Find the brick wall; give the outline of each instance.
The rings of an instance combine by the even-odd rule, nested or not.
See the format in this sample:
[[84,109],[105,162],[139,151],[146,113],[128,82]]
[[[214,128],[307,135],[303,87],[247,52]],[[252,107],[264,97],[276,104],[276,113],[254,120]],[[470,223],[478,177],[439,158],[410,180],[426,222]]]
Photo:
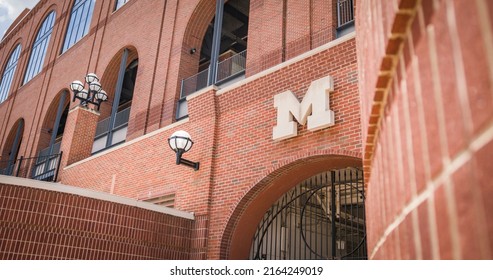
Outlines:
[[250,0],[250,7],[247,70],[247,76],[253,75],[328,42],[335,39],[336,17],[336,1],[302,0]]
[[[82,80],[88,72],[98,73],[111,99],[102,105],[101,119],[107,116],[112,102],[115,72],[123,48],[130,48],[133,56],[139,58],[139,66],[130,116],[127,141],[173,123],[181,79],[196,73],[199,54],[189,55],[190,48],[200,49],[203,35],[214,14],[215,0],[196,0],[186,4],[158,1],[130,1],[114,12],[112,1],[96,2],[89,33],[67,51],[60,54],[73,1],[40,1],[14,29],[0,43],[1,70],[16,43],[21,43],[22,50],[8,100],[0,105],[0,140],[3,145],[12,125],[22,117],[27,123],[20,154],[26,156],[34,156],[45,146],[42,131],[50,106],[60,92],[67,89],[72,80]],[[335,11],[335,1],[284,1],[274,0],[264,1],[252,0],[250,11],[250,31],[248,44],[247,75],[252,75],[330,41],[334,39]],[[56,19],[42,71],[24,86],[21,82],[28,62],[31,47],[39,25],[47,14],[53,9],[56,13]],[[139,19],[133,22],[127,18]]]
[[[196,242],[197,246],[208,246],[194,248],[202,258],[214,258],[227,257],[227,253],[220,256],[220,246],[228,221],[238,219],[232,216],[241,199],[261,180],[276,170],[301,159],[313,156],[335,155],[361,157],[361,146],[358,96],[357,92],[355,42],[354,37],[350,36],[318,49],[302,58],[291,61],[274,69],[250,78],[237,85],[219,90],[213,87],[207,88],[188,98],[189,118],[69,166],[63,170],[62,183],[139,199],[151,198],[161,193],[175,193],[175,207],[201,216],[206,230],[201,231],[207,243]],[[335,90],[330,96],[331,107],[336,117],[335,126],[316,132],[310,132],[300,124],[297,137],[281,141],[272,141],[272,129],[276,123],[276,110],[274,106],[274,95],[290,89],[301,99],[312,81],[330,75],[334,78]],[[183,129],[189,132],[195,144],[191,150],[183,156],[187,159],[200,162],[200,171],[175,164],[175,155],[168,146],[167,139],[174,131]],[[278,199],[272,195],[270,203]],[[253,230],[257,224],[251,224]]]
[[0,259],[168,259],[190,259],[191,228],[194,220],[167,213],[165,208],[144,203],[134,206],[137,202],[94,192],[81,192],[69,187],[60,185],[56,186],[39,182],[29,182],[29,180],[0,176],[0,231]]
[[493,153],[492,69],[493,63],[491,59],[493,6],[489,1],[397,1],[359,1],[357,12],[357,40],[364,149],[364,163],[368,185],[367,216],[369,257],[375,259],[491,259],[493,255],[492,163],[490,159]]
[[[190,57],[189,48],[201,42],[200,30],[204,30],[212,18],[214,7],[213,0],[194,1],[189,3],[170,1],[135,1],[127,3],[114,13],[109,1],[97,1],[90,33],[62,55],[58,53],[63,40],[67,18],[62,16],[55,26],[52,37],[55,47],[50,52],[45,69],[27,84],[19,88],[8,102],[0,105],[0,113],[4,112],[6,117],[1,131],[9,130],[15,120],[22,117],[26,120],[25,134],[20,155],[35,155],[41,136],[40,131],[49,107],[56,96],[74,79],[82,79],[87,72],[97,72],[111,90],[115,66],[124,47],[129,47],[139,60],[139,65],[126,143],[89,157],[76,150],[88,143],[86,135],[82,139],[76,130],[87,118],[74,116],[74,112],[69,114],[62,147],[64,152],[63,169],[60,176],[62,183],[142,200],[165,194],[175,194],[175,208],[195,213],[199,219],[192,229],[191,258],[210,258],[247,257],[244,253],[231,255],[227,240],[236,239],[238,221],[248,212],[246,200],[257,198],[247,193],[259,193],[270,188],[276,189],[262,203],[274,203],[280,190],[271,184],[259,184],[274,173],[285,174],[291,169],[286,167],[303,163],[309,158],[317,158],[318,164],[333,162],[333,157],[351,157],[351,165],[359,165],[361,156],[361,141],[355,43],[354,34],[330,43],[334,35],[334,6],[332,1],[251,1],[247,79],[228,88],[208,88],[188,99],[189,119],[173,123],[179,82],[197,62],[197,58]],[[312,133],[300,124],[297,138],[274,142],[271,138],[276,119],[273,96],[287,90],[293,91],[300,100],[312,82],[328,75],[334,77],[335,89],[331,96],[331,108],[335,113],[335,126]],[[178,129],[188,130],[195,143],[193,149],[183,156],[187,159],[201,162],[200,171],[175,165],[175,154],[168,148],[167,138]],[[40,13],[46,11],[54,1],[45,1],[35,7]],[[71,7],[65,2],[56,15],[68,14]],[[20,33],[4,42],[6,46],[18,36],[28,38]],[[107,113],[109,102],[103,106],[102,115]],[[249,223],[248,232],[256,227],[256,223]],[[284,187],[295,186],[297,182],[288,182]],[[287,176],[298,181],[306,178]],[[300,176],[310,172],[299,172]]]

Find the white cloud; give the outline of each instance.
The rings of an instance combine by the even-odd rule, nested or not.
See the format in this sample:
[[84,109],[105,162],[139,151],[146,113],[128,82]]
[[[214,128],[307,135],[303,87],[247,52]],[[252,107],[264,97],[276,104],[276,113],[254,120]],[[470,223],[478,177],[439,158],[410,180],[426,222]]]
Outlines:
[[20,1],[18,0],[0,0],[0,9],[5,9],[7,12],[8,18],[13,21],[20,13],[25,8],[31,8],[39,1],[37,0],[24,0]]
[[31,9],[39,0],[0,0],[0,34],[4,34],[5,31],[25,8]]

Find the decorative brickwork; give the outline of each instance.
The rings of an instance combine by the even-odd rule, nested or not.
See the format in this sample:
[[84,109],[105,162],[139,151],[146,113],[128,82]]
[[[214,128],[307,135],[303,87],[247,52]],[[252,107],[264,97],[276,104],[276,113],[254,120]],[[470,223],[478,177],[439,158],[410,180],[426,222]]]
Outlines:
[[492,259],[493,253],[492,163],[489,159],[493,153],[493,96],[492,60],[491,60],[493,4],[488,1],[429,1],[404,0],[396,1],[359,1],[357,10],[358,50],[362,118],[366,179],[368,183],[368,202],[367,206],[369,257],[376,259]]

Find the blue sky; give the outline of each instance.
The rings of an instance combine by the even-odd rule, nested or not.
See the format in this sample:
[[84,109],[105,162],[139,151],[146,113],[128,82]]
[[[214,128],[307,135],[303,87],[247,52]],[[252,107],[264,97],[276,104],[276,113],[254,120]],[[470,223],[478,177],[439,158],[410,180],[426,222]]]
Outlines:
[[3,37],[4,33],[25,7],[30,9],[40,0],[0,0],[0,37]]

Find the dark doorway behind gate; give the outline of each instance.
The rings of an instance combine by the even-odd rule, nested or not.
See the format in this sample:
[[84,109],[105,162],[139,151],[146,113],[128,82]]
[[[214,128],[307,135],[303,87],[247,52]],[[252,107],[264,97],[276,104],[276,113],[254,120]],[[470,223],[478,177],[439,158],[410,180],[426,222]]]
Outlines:
[[362,170],[355,168],[348,168],[321,173],[302,182],[289,191],[282,197],[268,210],[259,224],[253,239],[250,254],[250,259],[275,259],[279,260],[314,259],[367,259],[365,212],[364,203],[365,199],[363,174]]

